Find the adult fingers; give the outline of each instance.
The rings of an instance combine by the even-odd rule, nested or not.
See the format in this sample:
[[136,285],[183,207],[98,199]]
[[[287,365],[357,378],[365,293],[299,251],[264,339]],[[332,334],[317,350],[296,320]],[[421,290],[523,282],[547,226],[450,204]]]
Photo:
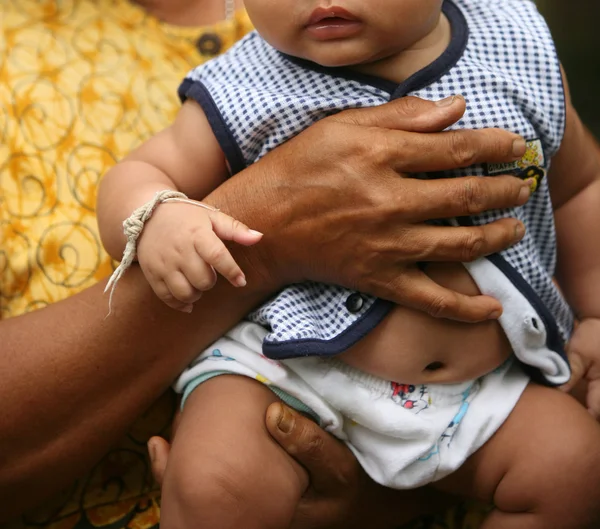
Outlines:
[[413,241],[414,250],[412,258],[416,261],[451,261],[470,262],[482,257],[498,252],[520,241],[525,233],[525,226],[517,219],[505,218],[488,224],[477,226],[442,226],[422,225],[414,227],[414,231],[409,234]]
[[147,443],[147,447],[151,464],[151,470],[156,482],[162,487],[165,472],[170,451],[170,445],[164,438],[157,436],[152,436]]
[[251,229],[241,222],[221,212],[211,212],[209,217],[212,223],[214,233],[222,240],[230,240],[248,246],[257,243],[262,237],[263,233]]
[[475,215],[494,209],[501,209],[520,206],[526,203],[532,193],[528,183],[510,175],[491,178],[473,177],[451,178],[426,180],[416,179],[402,179],[396,188],[397,197],[390,198],[390,204],[399,204],[398,211],[406,217],[411,222],[421,222],[438,218],[449,218]]
[[337,114],[328,119],[339,122],[369,127],[383,128],[415,132],[437,132],[443,130],[460,119],[465,111],[465,99],[458,95],[449,97],[440,101],[430,101],[411,96],[404,97],[376,107],[348,110]]
[[205,231],[198,234],[194,241],[194,245],[197,255],[224,277],[233,285],[238,287],[242,287],[246,285],[245,275],[228,250],[221,239],[212,231]]
[[454,320],[474,323],[491,319],[496,319],[502,314],[502,306],[497,300],[489,296],[471,296],[465,295],[439,285],[416,267],[406,269],[391,281],[380,285],[374,284],[369,293],[395,302],[404,306],[424,312],[434,317],[446,318]]
[[411,173],[430,172],[467,167],[481,163],[514,161],[520,159],[526,152],[526,143],[521,136],[499,129],[485,129],[477,130],[463,129],[434,133],[417,133],[387,130],[378,131],[373,143],[385,151],[397,171]]
[[317,493],[321,494],[336,491],[350,482],[357,479],[359,474],[356,460],[348,448],[333,437],[308,418],[302,416],[281,403],[277,402],[270,405],[267,411],[266,424],[269,433],[282,448],[308,471],[310,478],[311,488]]

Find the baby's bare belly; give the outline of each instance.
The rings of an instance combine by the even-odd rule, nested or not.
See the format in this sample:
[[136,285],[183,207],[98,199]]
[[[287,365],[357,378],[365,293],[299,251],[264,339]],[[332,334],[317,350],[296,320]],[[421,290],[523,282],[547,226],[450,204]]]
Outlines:
[[[493,370],[504,362],[512,353],[509,343],[500,325],[495,321],[470,324],[431,317],[421,312],[396,306],[380,324],[363,339],[338,358],[352,366],[385,379],[406,383],[453,383],[477,378]],[[478,294],[479,290],[464,267],[459,263],[428,264],[427,274],[440,284],[465,294]]]

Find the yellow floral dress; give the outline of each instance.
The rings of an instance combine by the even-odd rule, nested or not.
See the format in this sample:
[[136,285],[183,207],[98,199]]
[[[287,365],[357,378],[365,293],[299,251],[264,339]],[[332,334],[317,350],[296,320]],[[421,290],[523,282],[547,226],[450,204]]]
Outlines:
[[[160,22],[126,0],[0,0],[0,229],[0,317],[6,318],[39,308],[80,291],[111,272],[112,265],[99,240],[94,210],[96,189],[100,177],[132,148],[171,122],[179,106],[176,90],[183,76],[191,68],[228,48],[252,27],[244,12],[237,13],[234,19],[208,28],[178,28]],[[149,436],[167,429],[175,406],[172,395],[166,395],[132,429],[127,438],[98,464],[91,473],[45,506],[30,513],[9,527],[50,527],[54,529],[119,528],[143,529],[158,526],[160,503],[158,491],[151,478],[144,445]],[[458,510],[437,521],[427,520],[417,526],[430,529],[453,527],[476,528],[479,517],[475,511],[464,525],[464,514]]]

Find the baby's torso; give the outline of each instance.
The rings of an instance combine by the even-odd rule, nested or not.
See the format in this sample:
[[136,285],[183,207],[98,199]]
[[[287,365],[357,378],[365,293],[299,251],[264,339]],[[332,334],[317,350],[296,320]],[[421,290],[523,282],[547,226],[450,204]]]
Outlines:
[[[192,97],[202,104],[234,174],[320,119],[344,109],[379,105],[408,94],[435,100],[460,92],[467,101],[467,114],[451,128],[505,128],[521,135],[529,142],[529,149],[522,162],[509,166],[482,165],[445,173],[412,176],[420,178],[458,177],[468,175],[487,177],[509,172],[539,179],[538,188],[526,206],[508,211],[496,211],[456,222],[480,224],[506,216],[519,217],[527,227],[527,234],[521,243],[489,259],[532,308],[543,327],[544,346],[560,355],[572,326],[572,314],[552,281],[557,257],[552,208],[546,178],[550,160],[560,145],[564,126],[564,100],[560,70],[547,28],[531,2],[520,0],[447,0],[443,7],[452,27],[452,40],[446,52],[434,63],[399,85],[386,80],[357,74],[346,69],[327,69],[280,54],[254,33],[228,54],[190,73],[180,89],[181,98]],[[393,304],[333,285],[305,283],[288,287],[249,316],[271,330],[264,344],[264,354],[278,359],[309,355],[332,356],[349,350],[363,339],[364,343],[393,308]],[[468,334],[454,332],[457,326],[431,320],[428,334],[452,351],[469,342]],[[493,323],[485,333],[480,326],[471,328],[472,347],[494,343],[499,352],[505,349],[502,339],[488,340],[497,334]],[[393,326],[407,344],[407,332],[415,337],[412,343],[427,347],[422,331]],[[441,359],[431,344],[432,362],[452,363],[449,358]],[[490,365],[503,355],[490,354]]]
[[[474,380],[492,371],[504,363],[511,355],[511,347],[498,321],[494,320],[471,324],[432,317],[420,311],[400,306],[394,306],[380,324],[372,331],[337,357],[353,367],[381,378],[411,384],[453,383]],[[479,289],[465,268],[460,263],[432,263],[427,266],[426,273],[439,284],[466,295],[478,295]]]

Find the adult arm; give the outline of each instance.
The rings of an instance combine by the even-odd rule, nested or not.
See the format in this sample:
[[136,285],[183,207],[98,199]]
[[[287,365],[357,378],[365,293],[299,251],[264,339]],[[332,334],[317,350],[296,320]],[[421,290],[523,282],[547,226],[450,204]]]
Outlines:
[[246,273],[249,286],[237,290],[221,281],[196,304],[192,315],[171,310],[155,297],[136,266],[118,283],[112,315],[106,319],[107,305],[102,283],[37,312],[0,322],[0,371],[2,375],[0,395],[0,520],[11,518],[86,472],[127,430],[130,425],[163,392],[197,352],[242,318],[248,310],[282,285],[307,278],[337,282],[434,312],[481,320],[498,307],[490,298],[465,298],[426,283],[413,272],[409,283],[403,271],[409,262],[428,259],[467,260],[503,248],[520,238],[517,221],[505,220],[480,228],[436,228],[419,224],[425,219],[466,214],[523,203],[528,196],[523,182],[510,177],[422,182],[399,178],[399,172],[456,167],[485,160],[498,161],[518,158],[523,152],[512,153],[515,135],[495,130],[417,134],[442,129],[462,116],[464,101],[458,97],[451,105],[439,106],[410,98],[381,107],[345,113],[323,120],[220,187],[206,200],[267,235],[256,247],[231,246],[232,252]]

